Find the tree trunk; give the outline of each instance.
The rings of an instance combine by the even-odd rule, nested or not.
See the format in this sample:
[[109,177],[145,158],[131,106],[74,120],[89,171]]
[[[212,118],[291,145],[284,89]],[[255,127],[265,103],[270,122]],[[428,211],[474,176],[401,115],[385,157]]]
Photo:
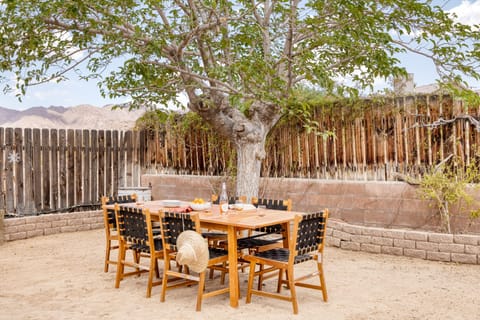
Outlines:
[[237,145],[237,168],[236,191],[236,196],[246,196],[249,203],[252,197],[257,197],[260,183],[260,173],[262,160],[265,158],[265,150],[264,152],[265,138],[261,142],[253,143],[244,143]]
[[449,210],[449,206],[448,202],[444,201],[444,203],[441,209],[442,222],[443,226],[447,233],[452,233],[451,230],[450,214]]

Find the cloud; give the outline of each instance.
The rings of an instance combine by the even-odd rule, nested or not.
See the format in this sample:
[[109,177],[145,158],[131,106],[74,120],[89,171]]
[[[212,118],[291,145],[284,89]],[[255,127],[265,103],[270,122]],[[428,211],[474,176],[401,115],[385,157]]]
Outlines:
[[66,46],[65,47],[65,55],[70,56],[76,61],[79,61],[85,57],[85,52],[79,49],[79,47],[72,45],[67,44],[72,40],[72,34],[69,32],[64,31],[60,31],[55,33],[54,34],[58,40],[54,40],[52,44],[51,45],[55,47],[62,45]]
[[458,22],[469,25],[480,24],[480,0],[476,0],[475,2],[466,1],[462,1],[461,4],[447,11],[448,13],[453,13],[457,16],[455,20]]

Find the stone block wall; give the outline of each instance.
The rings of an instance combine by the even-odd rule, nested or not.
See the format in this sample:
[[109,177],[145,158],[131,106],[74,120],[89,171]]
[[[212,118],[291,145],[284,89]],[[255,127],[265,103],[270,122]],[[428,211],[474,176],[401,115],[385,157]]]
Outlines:
[[[480,264],[480,235],[447,234],[423,231],[392,229],[354,225],[335,219],[329,219],[327,227],[327,245],[349,250],[404,256],[437,261],[476,264]],[[50,234],[103,228],[103,217],[101,211],[56,214],[5,219],[5,240],[10,241],[30,238]]]
[[[401,255],[416,258],[448,262],[475,264],[480,264],[480,235],[443,234],[424,231],[419,231],[396,229],[391,229],[353,225],[336,219],[329,219],[327,226],[327,245],[337,247],[342,249],[394,255]],[[101,211],[81,212],[57,214],[5,219],[5,240],[10,241],[24,239],[51,234],[103,228],[103,216]]]
[[480,264],[480,235],[447,234],[422,231],[383,228],[353,225],[334,219],[330,219],[327,224],[327,245],[349,250],[388,254],[430,260],[449,262],[472,264]]
[[37,216],[32,216],[4,219],[4,240],[8,241],[31,238],[37,236],[48,235],[58,233],[71,232],[94,229],[103,228],[104,226],[102,211],[95,211],[77,212],[71,213],[49,214]]

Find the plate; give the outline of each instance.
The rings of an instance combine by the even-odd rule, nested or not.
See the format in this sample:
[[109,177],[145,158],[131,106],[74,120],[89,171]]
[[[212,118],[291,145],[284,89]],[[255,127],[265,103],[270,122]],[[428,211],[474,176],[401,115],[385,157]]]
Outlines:
[[181,205],[181,201],[177,200],[162,200],[161,205],[164,207],[179,207]]

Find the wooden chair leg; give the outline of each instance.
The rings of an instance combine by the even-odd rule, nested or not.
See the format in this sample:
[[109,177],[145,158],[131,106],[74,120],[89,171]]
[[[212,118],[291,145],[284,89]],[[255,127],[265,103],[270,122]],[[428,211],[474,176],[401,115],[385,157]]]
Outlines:
[[[133,258],[135,263],[138,264],[140,263],[140,252],[136,251],[137,250],[132,250],[132,252]],[[140,268],[138,267],[136,267],[136,271],[139,272],[140,270]]]
[[323,266],[321,263],[317,263],[317,267],[319,274],[319,278],[322,292],[323,298],[323,299],[326,303],[328,300],[328,296],[327,291],[324,274],[323,270]]
[[237,290],[238,298],[240,299],[243,297],[241,297],[240,282],[240,277],[238,273],[237,274],[237,284],[238,282]]
[[279,272],[278,276],[277,287],[277,293],[281,293],[282,285],[284,281],[283,278],[283,271],[284,273],[283,269],[279,269],[278,272]]
[[294,282],[293,268],[289,267],[286,271],[287,271],[288,283],[290,290],[292,304],[293,308],[293,312],[294,314],[298,314],[298,303],[296,295],[296,290]]
[[246,303],[250,303],[251,302],[252,290],[255,272],[255,262],[252,261],[250,264],[250,269],[248,282],[246,299]]
[[202,271],[204,272],[201,272],[199,276],[200,276],[198,287],[197,300],[196,307],[196,311],[201,311],[202,300],[203,298],[203,294],[205,287],[205,283],[206,271]]
[[155,268],[157,264],[156,261],[158,260],[152,255],[151,254],[150,261],[149,274],[147,288],[147,292],[146,297],[149,298],[151,297],[151,293],[153,284],[153,275],[156,270],[156,268]]
[[117,266],[117,270],[116,277],[115,288],[119,288],[120,284],[121,279],[122,281],[124,270],[124,264],[126,252],[126,249],[124,244],[120,244],[119,248]]
[[158,264],[158,260],[156,258],[155,260],[155,272],[156,278],[160,278],[160,276]]
[[105,273],[108,272],[109,266],[110,255],[111,245],[111,240],[107,239],[106,244],[105,260],[104,271]]
[[[286,284],[287,285],[285,285],[288,290],[289,288],[289,278],[287,270],[285,270]],[[283,270],[280,271],[283,272]]]
[[[221,272],[221,278],[220,282],[222,286],[223,285],[225,284],[225,279],[226,273],[223,269]],[[222,268],[226,269],[227,265],[227,263],[225,262],[222,263]]]
[[[263,274],[261,273],[259,273],[258,280],[258,284],[257,288],[260,292],[262,290],[263,284]],[[263,271],[264,267],[264,265],[262,264],[259,265],[259,270],[260,272]]]
[[166,292],[167,288],[168,280],[167,271],[170,270],[170,259],[169,255],[166,255],[164,258],[164,269],[162,283],[162,289],[160,297],[160,301],[163,302],[165,301]]

